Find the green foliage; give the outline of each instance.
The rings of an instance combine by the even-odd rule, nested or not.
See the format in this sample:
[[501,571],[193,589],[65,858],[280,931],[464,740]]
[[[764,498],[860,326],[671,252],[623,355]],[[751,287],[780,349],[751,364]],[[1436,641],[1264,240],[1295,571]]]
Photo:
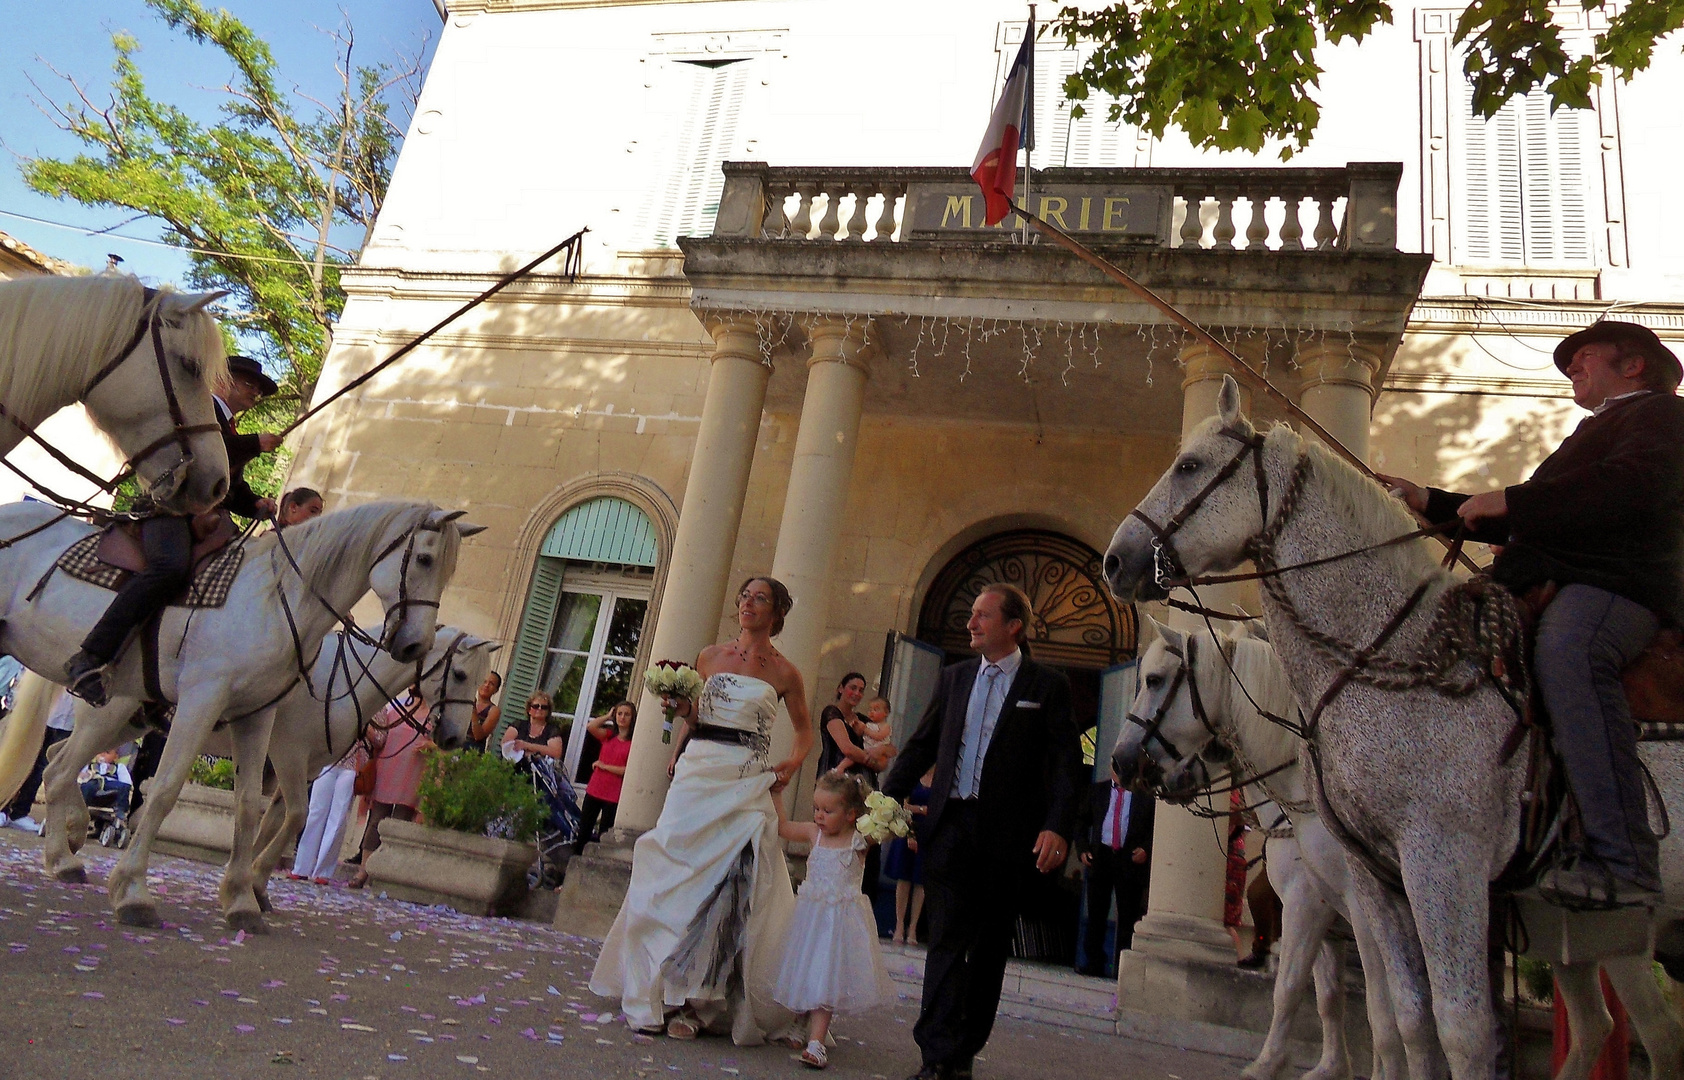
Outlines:
[[529,779],[498,754],[465,749],[446,752],[435,750],[425,751],[423,775],[418,791],[418,809],[428,825],[478,835],[525,841],[534,839],[548,812]]
[[[128,209],[163,222],[166,240],[184,248],[233,254],[189,253],[189,280],[195,288],[231,290],[234,312],[224,317],[276,377],[281,392],[254,410],[248,428],[277,430],[308,402],[344,299],[339,269],[355,260],[382,204],[403,133],[391,111],[412,104],[419,64],[355,66],[350,26],[334,35],[342,93],[324,104],[281,89],[284,79],[267,44],[228,11],[207,9],[196,0],[146,0],[167,27],[215,50],[231,69],[217,123],[206,126],[181,109],[151,96],[139,63],[140,41],[126,30],[112,33],[115,58],[109,103],[101,105],[84,86],[54,70],[70,89],[69,101],[37,102],[86,148],[74,159],[22,158],[22,176],[35,191],[88,205]],[[263,486],[272,494],[273,476]]]
[[1523,997],[1535,1003],[1548,1004],[1554,1001],[1554,987],[1552,970],[1548,961],[1536,958],[1522,956],[1517,958],[1518,973]]
[[[1183,130],[1196,147],[1257,152],[1271,139],[1283,143],[1282,160],[1307,146],[1319,122],[1320,108],[1312,93],[1323,70],[1314,57],[1318,44],[1362,40],[1379,24],[1391,24],[1394,12],[1388,0],[1135,0],[1088,11],[1065,6],[1049,30],[1073,46],[1093,45],[1091,56],[1063,86],[1074,115],[1082,116],[1091,94],[1115,96],[1106,119],[1136,125],[1160,138],[1171,123]],[[1459,21],[1455,39],[1469,47],[1466,71],[1473,85],[1475,108],[1489,118],[1509,99],[1541,86],[1551,95],[1552,107],[1590,107],[1590,86],[1600,83],[1603,66],[1625,79],[1649,66],[1656,39],[1684,25],[1684,0],[1635,0],[1617,5],[1606,0],[1582,0],[1583,9],[1606,15],[1609,29],[1596,36],[1591,53],[1573,59],[1543,0],[1473,0]]]
[[190,767],[189,781],[202,786],[233,791],[235,784],[235,767],[231,759],[204,755],[195,758]]

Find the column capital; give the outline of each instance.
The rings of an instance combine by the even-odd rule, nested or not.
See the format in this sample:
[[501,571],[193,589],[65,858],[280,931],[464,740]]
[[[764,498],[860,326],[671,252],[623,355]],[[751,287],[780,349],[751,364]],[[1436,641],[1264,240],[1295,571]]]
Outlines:
[[1363,390],[1372,402],[1378,391],[1373,379],[1380,369],[1381,359],[1378,350],[1357,338],[1340,339],[1323,337],[1295,349],[1294,362],[1299,371],[1300,393],[1324,386],[1342,386]]
[[872,318],[868,316],[813,315],[802,318],[802,322],[811,346],[808,367],[827,362],[841,363],[861,370],[869,376],[872,363],[882,357],[878,331]]
[[714,341],[714,346],[710,359],[716,361],[727,358],[744,360],[770,367],[770,363],[762,347],[762,321],[749,313],[741,312],[697,312],[698,317]]
[[[1192,340],[1183,345],[1176,356],[1184,371],[1182,386],[1184,390],[1200,382],[1215,380],[1219,381],[1224,375],[1234,375],[1244,389],[1248,384],[1239,377],[1240,367],[1224,353],[1199,340]],[[1266,356],[1266,345],[1263,341],[1247,340],[1234,343],[1230,349],[1254,367],[1260,367]]]

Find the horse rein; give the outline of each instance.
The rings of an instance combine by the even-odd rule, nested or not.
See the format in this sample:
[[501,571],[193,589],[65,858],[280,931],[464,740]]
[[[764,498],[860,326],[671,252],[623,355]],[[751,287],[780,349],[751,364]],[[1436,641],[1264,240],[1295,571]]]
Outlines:
[[[385,733],[404,723],[423,736],[429,733],[416,718],[413,705],[400,706],[400,715],[389,725],[374,724],[372,717],[366,716],[355,692],[359,678],[351,672],[344,655],[348,652],[356,658],[363,676],[368,679],[389,703],[396,703],[396,698],[375,676],[367,661],[348,647],[349,634],[341,631],[333,668],[345,671],[347,686],[345,696],[351,699],[357,712],[357,732],[345,753],[349,753],[360,740],[366,745],[366,736],[370,727]],[[464,639],[469,636],[466,631],[458,631],[437,661],[423,669],[421,660],[416,661],[416,675],[411,685],[420,686],[437,673],[440,677],[440,694],[429,705],[429,719],[434,718],[450,704],[474,704],[474,699],[449,697],[449,676],[454,670],[454,661]],[[325,696],[318,698],[323,704],[324,741],[330,753],[332,748],[331,706],[338,698],[332,694],[333,675],[331,669]]]

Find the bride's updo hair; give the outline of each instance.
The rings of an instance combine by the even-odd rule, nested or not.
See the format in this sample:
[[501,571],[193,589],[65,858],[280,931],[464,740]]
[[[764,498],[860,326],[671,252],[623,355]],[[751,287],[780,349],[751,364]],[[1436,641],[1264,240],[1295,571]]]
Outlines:
[[866,807],[866,799],[872,789],[866,777],[853,773],[843,773],[832,770],[820,774],[815,783],[816,789],[837,795],[841,801],[841,810],[859,815],[863,814]]
[[767,584],[771,592],[774,611],[774,621],[770,634],[775,637],[780,634],[784,626],[784,619],[793,607],[793,600],[786,586],[776,579],[765,575],[756,575],[744,581],[737,594],[739,601],[753,583],[759,581]]

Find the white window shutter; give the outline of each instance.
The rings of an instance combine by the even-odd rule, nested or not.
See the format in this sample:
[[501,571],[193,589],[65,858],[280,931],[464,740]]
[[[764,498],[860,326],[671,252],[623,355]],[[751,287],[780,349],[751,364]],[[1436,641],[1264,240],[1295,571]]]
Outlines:
[[1524,122],[1521,151],[1521,173],[1524,198],[1525,261],[1531,265],[1584,264],[1593,260],[1587,217],[1589,203],[1585,162],[1585,131],[1588,112],[1564,108],[1551,115],[1547,95],[1534,90],[1522,101]]
[[661,94],[676,120],[661,173],[651,191],[643,230],[652,247],[673,247],[678,236],[710,234],[723,185],[722,163],[738,154],[740,122],[752,87],[759,85],[756,61],[745,60],[714,64],[674,61],[664,64]]

